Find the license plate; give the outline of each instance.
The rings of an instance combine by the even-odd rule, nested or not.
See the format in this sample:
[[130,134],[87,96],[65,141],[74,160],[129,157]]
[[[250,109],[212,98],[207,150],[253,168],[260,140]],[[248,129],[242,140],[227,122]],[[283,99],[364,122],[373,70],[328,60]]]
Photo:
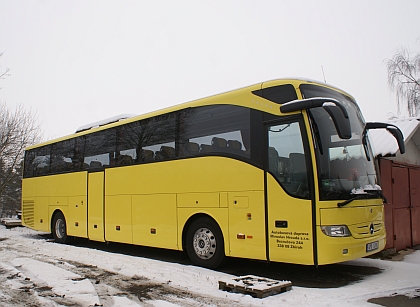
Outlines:
[[380,242],[376,241],[374,242],[373,242],[366,244],[366,252],[370,252],[378,249],[379,247],[379,243]]

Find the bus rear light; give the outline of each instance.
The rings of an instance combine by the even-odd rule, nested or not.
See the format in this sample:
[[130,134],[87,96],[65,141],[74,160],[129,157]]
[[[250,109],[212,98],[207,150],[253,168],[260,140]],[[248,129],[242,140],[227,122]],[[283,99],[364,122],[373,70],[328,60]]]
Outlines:
[[346,237],[351,236],[350,230],[349,230],[347,226],[343,225],[338,225],[340,226],[321,226],[321,229],[324,234],[331,237]]
[[156,229],[155,228],[151,228],[150,231],[151,234],[156,234]]

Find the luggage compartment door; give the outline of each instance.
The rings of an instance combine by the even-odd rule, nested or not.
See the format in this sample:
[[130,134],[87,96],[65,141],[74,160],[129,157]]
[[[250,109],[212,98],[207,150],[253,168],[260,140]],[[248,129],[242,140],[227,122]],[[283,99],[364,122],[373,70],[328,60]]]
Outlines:
[[103,242],[105,241],[104,236],[104,172],[95,172],[88,174],[88,238],[91,240]]

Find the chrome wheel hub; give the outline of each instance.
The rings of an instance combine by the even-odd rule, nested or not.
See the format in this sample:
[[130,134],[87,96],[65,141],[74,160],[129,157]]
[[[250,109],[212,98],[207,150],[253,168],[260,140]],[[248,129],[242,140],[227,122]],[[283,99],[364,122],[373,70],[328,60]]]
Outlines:
[[55,233],[57,237],[58,238],[62,239],[64,237],[65,233],[65,224],[63,220],[59,219],[56,222],[55,229]]
[[209,259],[214,255],[216,248],[216,239],[214,235],[209,229],[205,228],[199,228],[195,233],[193,237],[193,244],[194,250],[197,256],[202,259]]

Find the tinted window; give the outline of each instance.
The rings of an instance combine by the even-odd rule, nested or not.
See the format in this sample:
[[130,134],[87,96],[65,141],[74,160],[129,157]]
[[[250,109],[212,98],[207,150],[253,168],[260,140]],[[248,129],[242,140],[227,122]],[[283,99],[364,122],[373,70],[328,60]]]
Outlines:
[[250,110],[246,108],[226,105],[211,106],[187,109],[182,112],[179,120],[180,142],[180,152],[181,156],[189,156],[199,154],[218,153],[229,154],[249,158],[251,150],[250,145]]
[[266,88],[259,90],[253,91],[252,93],[258,96],[279,104],[282,104],[287,102],[292,101],[297,99],[297,95],[294,87],[290,84],[285,84],[287,85],[282,85],[271,87]]
[[52,146],[48,145],[25,152],[24,171],[24,177],[26,178],[30,177],[46,175],[50,173],[50,159],[51,147]]
[[118,130],[117,160],[122,161],[116,165],[126,165],[131,159],[131,163],[158,161],[174,158],[176,157],[175,145],[176,119],[175,113],[172,113],[156,117],[135,122],[119,127]]
[[309,198],[308,177],[306,158],[302,138],[301,130],[298,122],[293,122],[291,123],[269,126],[269,139],[268,162],[269,170],[288,193],[294,196],[305,198]]
[[75,139],[71,139],[65,141],[59,142],[51,145],[52,149],[51,154],[51,170],[50,168],[51,173],[60,173],[68,171],[73,171],[75,168],[73,163],[75,162],[74,156],[75,150]]
[[114,164],[115,157],[116,141],[116,128],[113,128],[86,135],[85,137],[84,164],[83,168],[96,169],[109,166]]
[[121,166],[148,162],[168,160],[180,157],[208,154],[216,154],[231,155],[249,158],[251,153],[250,138],[250,110],[242,107],[225,105],[215,105],[188,109],[134,122],[124,125],[96,132],[43,147],[26,152],[25,161],[25,176],[28,177],[73,171],[88,170],[99,170],[105,167]]

